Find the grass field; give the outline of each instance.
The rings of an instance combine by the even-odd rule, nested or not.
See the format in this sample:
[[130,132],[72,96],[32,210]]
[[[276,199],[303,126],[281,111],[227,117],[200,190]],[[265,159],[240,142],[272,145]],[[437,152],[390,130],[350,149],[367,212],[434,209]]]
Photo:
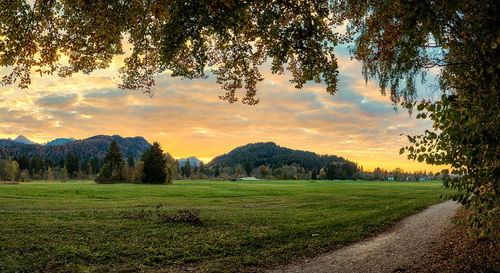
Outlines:
[[164,272],[189,270],[214,272],[221,271],[254,271],[327,251],[385,229],[397,220],[442,200],[439,195],[446,193],[439,182],[408,183],[404,182],[262,181],[242,182],[216,181],[177,181],[172,185],[143,185],[127,184],[99,185],[84,180],[62,183],[29,183],[14,185],[0,185],[0,272],[30,272],[41,271],[74,272],[106,272],[114,270],[120,272]]

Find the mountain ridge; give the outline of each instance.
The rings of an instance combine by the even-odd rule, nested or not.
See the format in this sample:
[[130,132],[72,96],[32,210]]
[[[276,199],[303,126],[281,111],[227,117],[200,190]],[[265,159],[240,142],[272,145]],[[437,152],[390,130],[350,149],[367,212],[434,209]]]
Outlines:
[[189,161],[191,166],[200,166],[203,162],[199,159],[194,156],[190,156],[192,157],[178,159],[179,163],[179,166],[183,167],[186,163],[188,159]]
[[24,154],[29,158],[36,157],[49,158],[55,161],[63,160],[70,151],[82,161],[89,160],[94,156],[100,159],[103,159],[108,150],[111,141],[116,140],[124,157],[131,155],[138,160],[147,148],[152,145],[147,140],[140,136],[132,137],[122,137],[118,135],[108,136],[110,135],[97,135],[85,139],[73,141],[58,145],[53,145],[31,144],[29,145],[17,143],[12,140],[0,140],[0,158],[13,157],[19,157]]
[[30,140],[24,136],[23,135],[19,135],[19,136],[12,140],[15,142],[25,144],[31,145],[32,144],[36,144],[36,143]]
[[76,141],[76,139],[71,137],[72,138],[57,138],[44,144],[45,145],[60,145],[68,143],[74,141]]

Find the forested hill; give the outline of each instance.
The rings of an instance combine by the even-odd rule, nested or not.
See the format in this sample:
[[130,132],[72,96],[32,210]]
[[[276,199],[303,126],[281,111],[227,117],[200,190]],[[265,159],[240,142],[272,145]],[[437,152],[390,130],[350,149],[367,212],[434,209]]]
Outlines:
[[259,143],[249,144],[236,148],[227,154],[222,155],[215,158],[208,164],[209,166],[230,167],[234,167],[239,164],[243,165],[249,163],[255,168],[264,165],[274,168],[278,168],[287,165],[297,164],[301,166],[307,171],[318,170],[326,166],[332,162],[340,162],[338,163],[348,162],[344,158],[333,155],[319,155],[313,152],[289,149],[285,147],[281,147],[271,141],[266,143]]
[[28,158],[39,157],[46,159],[51,159],[57,162],[58,161],[65,158],[67,153],[70,151],[82,161],[85,160],[89,160],[94,156],[102,160],[107,151],[112,140],[116,140],[120,148],[122,153],[125,157],[131,154],[138,159],[151,144],[146,141],[143,137],[128,137],[124,138],[117,135],[110,136],[104,135],[98,135],[86,139],[74,141],[59,145],[21,144],[14,144],[7,140],[0,142],[0,158],[13,157],[21,157],[24,153]]

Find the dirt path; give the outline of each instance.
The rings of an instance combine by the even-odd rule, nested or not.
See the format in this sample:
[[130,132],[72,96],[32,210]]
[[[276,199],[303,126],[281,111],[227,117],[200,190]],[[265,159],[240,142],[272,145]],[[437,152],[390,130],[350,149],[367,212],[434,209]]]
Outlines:
[[452,201],[446,201],[446,202],[435,205],[419,213],[406,218],[389,230],[371,238],[333,251],[319,256],[302,264],[292,264],[277,268],[270,272],[385,272],[393,272],[395,269],[404,267],[412,264],[420,259],[431,249],[438,246],[443,237],[442,234],[451,228],[451,219],[455,214],[460,205]]

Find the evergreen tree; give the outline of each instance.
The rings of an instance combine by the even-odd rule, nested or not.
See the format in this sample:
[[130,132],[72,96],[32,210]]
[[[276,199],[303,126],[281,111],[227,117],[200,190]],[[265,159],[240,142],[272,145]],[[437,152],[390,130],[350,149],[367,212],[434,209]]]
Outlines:
[[244,165],[245,172],[247,173],[247,176],[250,176],[251,172],[253,168],[250,162],[246,162]]
[[53,159],[51,158],[46,158],[45,161],[44,165],[45,167],[49,167],[54,168],[56,164],[55,163]]
[[183,166],[184,170],[183,175],[188,178],[191,176],[191,165],[189,159],[187,159],[184,168]]
[[94,156],[90,161],[91,166],[92,170],[92,174],[96,174],[98,173],[100,169],[99,166],[100,168],[100,163],[98,158]]
[[143,183],[154,184],[163,184],[167,182],[167,167],[166,160],[163,154],[163,150],[158,142],[154,142],[152,146],[146,150],[142,157],[142,161],[144,162],[143,173]]
[[44,163],[42,159],[43,158],[38,157],[34,156],[36,157],[33,157],[30,164],[31,166],[31,173],[34,177],[36,175],[38,178],[39,179],[42,177],[44,169]]
[[80,165],[80,169],[82,170],[83,174],[88,175],[91,173],[91,169],[89,169],[90,162],[87,160],[83,160],[85,161],[82,161]]
[[30,161],[26,155],[24,153],[19,159],[19,168],[21,171],[24,170],[30,170]]
[[80,166],[78,157],[74,156],[74,155],[71,151],[69,152],[68,152],[64,166],[65,166],[69,175],[69,177],[76,177],[78,174]]
[[134,156],[133,158],[132,154],[130,154],[127,161],[128,165],[129,168],[130,166],[130,168],[134,167],[135,163],[134,160]]
[[216,165],[214,175],[215,177],[219,177],[220,175],[220,169],[219,165]]
[[122,170],[125,164],[119,147],[116,141],[114,139],[110,144],[108,153],[104,156],[103,165],[99,174],[96,178],[96,182],[101,183],[116,183],[123,182]]

